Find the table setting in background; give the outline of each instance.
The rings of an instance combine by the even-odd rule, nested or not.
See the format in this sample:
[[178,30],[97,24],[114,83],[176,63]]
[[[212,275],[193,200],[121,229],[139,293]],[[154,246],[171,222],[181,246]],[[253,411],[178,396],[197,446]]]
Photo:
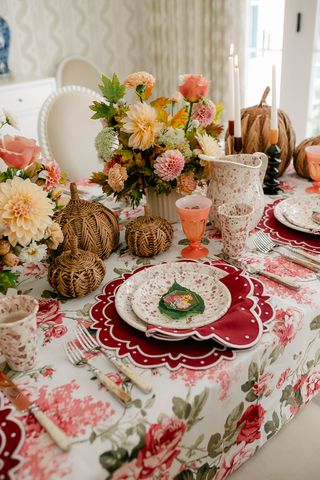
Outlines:
[[[103,127],[96,140],[97,152],[102,161],[102,172],[93,172],[91,181],[72,181],[69,185],[55,160],[42,158],[35,142],[19,136],[0,139],[0,156],[9,168],[1,173],[0,192],[1,239],[0,306],[0,480],[74,478],[121,480],[225,480],[286,424],[320,391],[320,191],[320,146],[304,146],[312,187],[282,158],[284,113],[277,115],[275,92],[275,68],[272,80],[272,108],[266,106],[266,93],[254,113],[269,122],[267,144],[262,152],[246,149],[250,111],[240,112],[239,68],[231,53],[234,77],[230,77],[230,88],[234,89],[235,107],[229,114],[225,156],[219,148],[221,107],[207,98],[209,83],[202,75],[184,75],[179,88],[180,96],[161,97],[148,103],[155,79],[145,71],[129,75],[122,86],[117,76],[101,78],[105,102],[93,102],[94,120],[103,120]],[[139,102],[128,106],[123,99],[126,89],[134,91]],[[14,126],[14,121],[6,111],[5,122]]]

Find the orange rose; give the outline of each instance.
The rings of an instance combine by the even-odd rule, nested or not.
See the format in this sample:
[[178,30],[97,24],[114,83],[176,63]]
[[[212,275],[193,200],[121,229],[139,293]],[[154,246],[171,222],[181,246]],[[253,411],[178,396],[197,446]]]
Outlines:
[[208,95],[209,84],[208,80],[203,77],[202,75],[198,74],[194,75],[192,74],[183,75],[184,77],[182,85],[180,85],[179,90],[183,97],[190,102],[196,102],[202,97]]
[[5,136],[0,141],[0,158],[6,163],[8,167],[20,169],[24,168],[38,159],[41,149],[36,143],[35,139],[30,139],[20,136],[3,135]]

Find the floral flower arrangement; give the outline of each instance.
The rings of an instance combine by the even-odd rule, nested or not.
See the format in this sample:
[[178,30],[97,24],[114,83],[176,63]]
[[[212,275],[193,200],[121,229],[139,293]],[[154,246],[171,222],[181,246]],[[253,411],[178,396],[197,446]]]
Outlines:
[[[223,128],[219,123],[222,108],[221,104],[217,105],[207,98],[210,83],[201,75],[183,75],[178,93],[173,98],[161,97],[148,103],[155,83],[154,77],[146,72],[138,72],[129,75],[122,85],[115,73],[112,79],[102,76],[102,84],[100,88],[106,102],[93,102],[90,108],[95,112],[92,118],[102,120],[103,128],[96,138],[96,149],[104,165],[103,171],[93,173],[90,181],[101,185],[104,192],[118,199],[129,198],[133,207],[137,206],[148,187],[159,193],[168,193],[173,189],[183,194],[191,194],[197,186],[199,180],[207,179],[209,174],[209,166],[199,158],[199,154],[221,155],[217,140]],[[127,104],[123,98],[127,89],[133,89],[138,100],[136,104]]]
[[[37,145],[35,140],[16,135],[14,136],[7,134],[0,138],[0,157],[6,165],[6,170],[0,173],[0,292],[5,293],[8,288],[15,286],[15,275],[11,270],[7,270],[3,267],[15,267],[21,264],[34,263],[40,262],[46,256],[47,246],[55,250],[63,239],[63,235],[59,225],[53,221],[54,212],[63,207],[61,201],[62,189],[58,186],[65,182],[65,178],[56,162],[48,159],[40,159],[41,148]],[[4,118],[0,123],[1,129],[5,124],[17,129],[16,121],[8,112],[4,111]]]

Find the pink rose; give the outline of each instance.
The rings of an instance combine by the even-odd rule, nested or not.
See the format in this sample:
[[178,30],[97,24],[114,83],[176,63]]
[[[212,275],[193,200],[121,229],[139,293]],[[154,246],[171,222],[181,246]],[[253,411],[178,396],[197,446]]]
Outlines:
[[295,332],[293,324],[287,323],[284,321],[280,322],[277,322],[274,324],[273,331],[276,334],[279,339],[279,343],[284,346],[286,346],[294,339],[296,332]]
[[320,391],[320,373],[318,372],[314,372],[309,375],[309,376],[306,381],[304,387],[304,395],[303,395],[306,400],[308,400],[313,397],[316,393]]
[[117,385],[121,386],[123,382],[123,380],[121,376],[117,373],[113,372],[109,372],[105,374],[109,379]]
[[228,452],[223,456],[220,462],[219,469],[215,478],[215,480],[223,480],[227,478],[243,464],[247,460],[254,454],[254,449],[249,450],[246,444],[242,442],[240,445],[236,444],[232,446]]
[[209,88],[209,82],[202,75],[198,74],[188,74],[184,76],[182,85],[180,85],[179,90],[183,97],[190,102],[196,102],[202,97],[207,95]]
[[145,445],[138,455],[137,460],[137,464],[141,469],[140,479],[153,478],[153,472],[158,469],[161,471],[165,472],[170,468],[173,461],[181,451],[177,448],[182,438],[187,430],[187,424],[183,421],[175,417],[164,419],[161,423],[153,424],[149,429],[145,436]]
[[22,169],[34,162],[38,159],[41,149],[36,143],[35,139],[30,139],[20,136],[3,135],[5,136],[0,140],[0,158],[6,163],[8,167]]
[[263,407],[259,404],[255,404],[248,407],[242,415],[237,424],[237,427],[244,422],[244,424],[241,429],[238,435],[236,442],[240,444],[243,440],[246,443],[251,443],[260,438],[261,437],[261,433],[260,429],[264,419],[265,411]]
[[52,322],[57,323],[61,325],[64,314],[60,312],[60,302],[55,299],[48,299],[40,298],[39,301],[39,310],[37,314],[37,318],[38,324]]
[[59,338],[67,333],[68,329],[62,324],[57,324],[59,325],[55,325],[51,330],[52,336],[56,338]]
[[53,373],[54,373],[54,369],[50,367],[45,367],[47,368],[44,368],[41,372],[43,376],[48,377],[52,377]]
[[288,376],[291,371],[291,369],[290,368],[286,368],[281,374],[277,383],[276,387],[277,389],[281,388],[285,381],[288,377]]
[[259,397],[260,397],[265,394],[270,393],[271,389],[268,386],[268,384],[272,379],[274,375],[271,373],[263,373],[265,374],[261,375],[257,382],[253,385],[252,389],[255,394]]
[[290,405],[290,412],[294,417],[297,414],[300,408],[300,406],[296,403],[292,404],[294,405]]

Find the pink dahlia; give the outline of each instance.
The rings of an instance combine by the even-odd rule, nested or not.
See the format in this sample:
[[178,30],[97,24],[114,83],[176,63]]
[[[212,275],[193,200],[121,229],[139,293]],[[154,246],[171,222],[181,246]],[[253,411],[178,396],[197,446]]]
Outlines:
[[185,160],[183,154],[178,150],[166,150],[162,155],[157,157],[155,161],[154,166],[155,171],[160,178],[167,181],[171,181],[177,178],[181,173],[183,169],[185,164]]
[[39,174],[39,178],[45,179],[45,183],[42,188],[46,191],[51,192],[58,186],[60,181],[61,171],[59,166],[58,163],[53,160],[46,160],[43,165],[44,165],[45,169]]
[[215,117],[216,113],[216,108],[214,104],[214,103],[209,100],[205,103],[200,102],[194,105],[192,118],[194,119],[192,120],[198,120],[200,124],[201,125],[205,127],[211,124],[213,121]]

